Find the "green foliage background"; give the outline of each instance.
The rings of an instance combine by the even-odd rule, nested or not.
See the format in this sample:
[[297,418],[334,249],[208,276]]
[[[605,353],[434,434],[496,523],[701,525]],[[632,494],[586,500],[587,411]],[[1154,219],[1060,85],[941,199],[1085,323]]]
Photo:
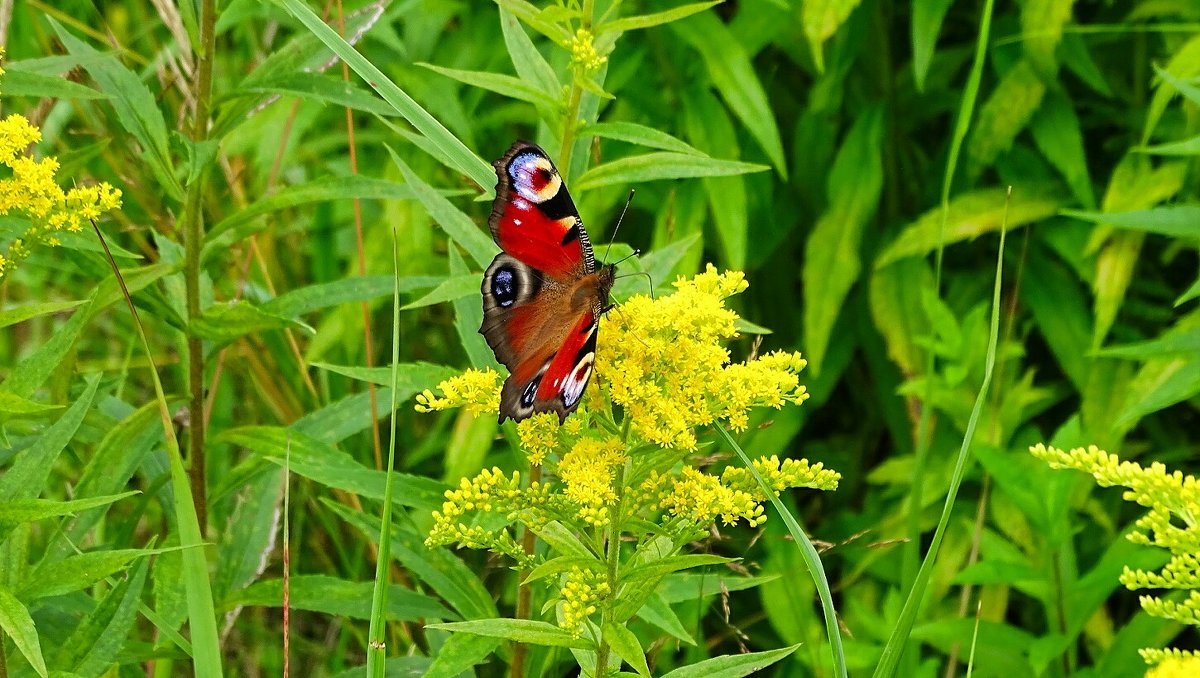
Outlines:
[[[401,367],[396,385],[397,477],[388,639],[389,669],[421,675],[506,675],[509,652],[422,629],[424,623],[512,614],[516,573],[476,555],[424,550],[420,539],[445,485],[484,466],[521,467],[520,458],[490,417],[414,414],[410,397],[463,367],[493,364],[479,335],[478,275],[493,253],[484,227],[493,179],[486,164],[518,137],[538,140],[557,158],[595,243],[606,242],[629,188],[638,189],[619,240],[648,253],[627,265],[651,271],[658,289],[710,262],[745,271],[752,287],[736,301],[741,316],[768,329],[760,349],[800,349],[809,357],[807,404],[763,415],[738,442],[754,455],[806,456],[844,474],[837,493],[785,497],[823,551],[854,676],[873,671],[893,630],[940,511],[983,375],[999,229],[1009,228],[996,368],[924,605],[910,629],[897,675],[943,675],[973,652],[976,675],[1140,675],[1137,647],[1197,644],[1169,622],[1146,616],[1116,582],[1123,565],[1154,567],[1161,556],[1119,538],[1136,514],[1085,478],[1051,472],[1024,451],[1042,439],[1063,447],[1094,443],[1128,457],[1195,471],[1200,383],[1197,179],[1200,11],[1192,2],[1029,0],[1020,3],[748,0],[709,6],[642,2],[406,1],[310,6],[346,34],[386,80],[344,79],[328,48],[283,5],[246,0],[218,3],[211,96],[200,85],[201,2],[18,1],[8,7],[3,112],[22,112],[44,130],[36,153],[59,157],[62,177],[108,181],[126,193],[122,212],[102,225],[133,294],[186,454],[194,443],[198,392],[207,411],[205,549],[177,529],[178,498],[147,361],[97,241],[85,232],[38,252],[2,282],[0,316],[0,469],[26,482],[0,482],[0,623],[9,673],[129,674],[182,675],[214,675],[217,648],[230,675],[278,675],[283,665],[279,530],[284,454],[291,455],[291,669],[303,675],[352,675],[364,661],[383,484],[381,449],[372,436],[371,402],[386,416],[392,322],[392,228],[399,245]],[[695,645],[641,621],[633,627],[657,674],[716,655],[803,645],[771,670],[782,677],[832,674],[823,620],[800,555],[775,518],[760,532],[724,530],[708,549],[741,558],[745,569],[671,578],[666,596]],[[573,72],[567,45],[582,21],[608,60],[594,73]],[[563,675],[574,663],[564,649],[531,654],[530,675]],[[969,82],[977,37],[990,19],[979,85]],[[205,392],[189,391],[189,366],[203,353]],[[204,646],[195,618],[206,606],[218,640]],[[192,123],[198,98],[212,115],[200,136]],[[192,596],[206,566],[211,589],[207,603]],[[7,244],[22,224],[0,218],[0,243]],[[354,198],[361,198],[362,262],[356,246]],[[620,285],[616,298],[646,289],[644,277]],[[961,153],[953,152],[955,123],[968,125]],[[757,335],[748,332],[734,359],[748,355]]]

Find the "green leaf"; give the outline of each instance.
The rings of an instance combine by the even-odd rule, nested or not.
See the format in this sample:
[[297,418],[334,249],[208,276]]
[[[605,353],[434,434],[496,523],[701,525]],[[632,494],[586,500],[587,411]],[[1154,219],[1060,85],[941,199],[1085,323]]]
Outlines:
[[1039,72],[1049,80],[1056,76],[1058,66],[1055,52],[1062,38],[1065,26],[1069,23],[1072,15],[1073,0],[1027,0],[1020,7],[1020,19],[1025,57]]
[[549,15],[556,10],[561,9],[561,6],[548,8],[544,10],[539,8],[526,0],[497,0],[498,5],[502,8],[550,39],[560,46],[566,47],[572,38],[572,34],[562,20],[569,17],[558,16],[557,20]]
[[[1026,189],[1018,188],[1013,190],[1010,202],[1003,189],[987,189],[959,194],[950,203],[946,221],[944,243],[948,245],[999,230],[1007,212],[1007,224],[1009,230],[1045,219],[1058,213],[1061,203],[1057,197],[1032,188]],[[874,266],[878,269],[907,257],[924,255],[936,249],[941,238],[941,209],[934,208],[906,227],[895,240],[878,255]]]
[[[287,458],[291,472],[332,488],[344,490],[376,500],[383,498],[386,473],[363,466],[348,454],[303,433],[279,427],[257,426],[236,428],[224,431],[215,438],[214,442],[241,446],[281,466]],[[395,500],[397,504],[430,511],[441,506],[445,485],[423,477],[394,472],[396,485]],[[388,396],[387,392],[380,392],[377,397],[385,403]]]
[[82,300],[75,301],[34,303],[7,309],[0,313],[0,328],[16,324],[32,318],[53,313],[57,313],[75,308],[86,302]]
[[277,329],[296,328],[314,332],[310,327],[298,321],[273,315],[246,301],[229,301],[215,304],[205,309],[202,315],[190,324],[190,330],[193,335],[218,344],[228,343],[242,336]]
[[[62,408],[61,406],[44,404],[15,395],[6,391],[0,390],[0,415],[15,415],[36,414]],[[0,479],[0,487],[3,487],[6,476]]]
[[976,178],[1011,146],[1017,136],[1031,120],[1041,103],[1047,87],[1028,61],[1021,60],[1005,72],[987,100],[981,108],[967,144],[967,171],[969,177]]
[[639,676],[646,678],[650,677],[650,670],[646,660],[645,653],[635,634],[623,624],[605,623],[601,630],[613,651],[626,663],[635,669]]
[[327,176],[307,183],[290,186],[254,201],[215,224],[206,234],[204,248],[206,257],[266,227],[255,222],[261,216],[293,207],[326,201],[359,199],[402,200],[412,199],[414,195],[410,187],[395,182],[356,175],[346,176]]
[[542,92],[558,93],[562,87],[553,68],[541,54],[526,33],[515,16],[504,9],[503,3],[498,3],[502,30],[509,55],[520,78],[527,82],[533,83],[536,88]]
[[0,585],[0,627],[8,638],[11,638],[17,650],[22,654],[39,676],[47,678],[48,673],[42,653],[36,628],[27,608],[7,589]]
[[498,250],[495,244],[469,217],[436,191],[422,179],[389,147],[388,150],[393,161],[399,169],[406,182],[413,190],[417,199],[425,208],[429,214],[446,232],[451,239],[466,250],[481,269],[488,266]]
[[[289,579],[289,602],[292,609],[308,610],[331,616],[358,619],[369,619],[371,612],[371,598],[372,582],[355,582],[324,575],[292,575]],[[429,596],[392,584],[388,594],[387,617],[394,620],[413,621],[423,618],[440,619],[453,618],[454,614]],[[282,579],[271,579],[258,582],[231,595],[223,604],[223,609],[231,609],[237,606],[282,607],[283,594]]]
[[861,272],[860,251],[863,233],[878,207],[883,185],[882,157],[883,117],[881,108],[871,108],[862,113],[848,134],[833,164],[828,183],[828,208],[818,221],[807,240],[803,268],[805,345],[809,362],[815,374],[819,374],[834,326],[845,304],[846,297]]
[[705,153],[669,134],[647,126],[631,122],[621,122],[601,122],[593,123],[583,126],[578,132],[578,136],[582,138],[591,137],[598,137],[616,140],[673,152],[705,156]]
[[0,503],[0,530],[7,531],[16,525],[58,516],[69,515],[89,509],[110,504],[139,493],[137,490],[119,494],[67,501],[59,501],[40,499],[21,499]]
[[110,98],[107,94],[61,77],[53,76],[22,70],[12,64],[6,64],[3,79],[3,93],[5,97],[22,96],[41,98],[93,100]]
[[275,546],[275,539],[280,527],[281,506],[283,495],[282,469],[270,468],[251,479],[237,495],[236,504],[225,528],[218,537],[216,568],[213,584],[213,593],[216,600],[221,601],[232,591],[246,587],[255,581],[268,566]]
[[134,559],[160,553],[159,549],[118,549],[116,550],[87,552],[39,566],[17,592],[18,597],[28,600],[61,595],[86,588],[123,569]]
[[591,190],[602,186],[630,184],[657,180],[735,175],[769,170],[767,166],[757,164],[711,158],[690,154],[671,152],[656,152],[627,157],[599,165],[587,171],[574,182],[573,188],[580,190]]
[[683,5],[666,10],[649,14],[623,17],[598,25],[595,29],[596,36],[609,32],[639,30],[673,22],[704,11],[722,2],[724,0],[715,0],[708,2],[700,2]]
[[[398,401],[407,400],[411,395],[427,388],[432,388],[443,381],[459,374],[460,370],[451,367],[422,362],[400,364],[398,368],[398,388],[403,397],[397,397]],[[371,368],[355,366],[341,366],[324,363],[313,363],[312,366],[349,377],[357,380],[385,386],[392,385],[392,367],[384,366]]]
[[712,12],[707,12],[670,24],[673,28],[701,54],[713,84],[735,115],[750,132],[781,176],[787,178],[783,148],[775,118],[768,99],[748,54],[741,48],[742,44]]
[[88,310],[82,309],[75,312],[67,322],[60,327],[36,350],[12,367],[0,389],[22,398],[28,398],[39,388],[64,359],[90,318]]
[[[462,297],[453,301],[455,330],[472,366],[478,369],[486,369],[499,370],[499,365],[483,336],[478,331],[483,321],[482,304],[475,298]],[[468,274],[467,267],[457,249],[452,247],[449,251],[449,272],[452,277]]]
[[135,564],[131,576],[120,581],[108,592],[100,603],[75,629],[65,643],[60,646],[54,664],[58,667],[82,676],[101,676],[114,663],[125,646],[138,615],[140,599],[146,581],[150,560],[142,559]]
[[658,559],[644,564],[638,565],[620,572],[619,580],[622,585],[633,584],[647,580],[657,580],[668,574],[686,569],[733,562],[737,559],[705,554],[686,554]]
[[275,0],[276,4],[283,7],[304,25],[374,89],[410,123],[430,141],[445,161],[454,166],[485,190],[490,190],[494,185],[494,172],[489,164],[480,159],[439,122],[368,60],[360,54],[300,0]]
[[1162,410],[1170,406],[1187,400],[1200,393],[1200,359],[1194,358],[1189,360],[1175,359],[1164,365],[1158,366],[1149,374],[1154,378],[1149,384],[1140,379],[1131,386],[1128,396],[1129,403],[1116,420],[1116,426],[1132,424],[1149,414]]
[[476,273],[467,273],[446,278],[442,283],[425,295],[418,299],[403,306],[401,310],[410,310],[476,295],[480,294],[480,285],[481,275]]
[[452,634],[439,648],[435,654],[432,662],[421,678],[456,678],[469,670],[474,666],[483,662],[499,647],[502,639],[466,634]]
[[[393,276],[387,275],[353,276],[330,282],[310,285],[289,291],[261,304],[260,309],[274,316],[293,318],[327,308],[353,302],[368,301],[391,294],[395,281]],[[400,278],[401,292],[407,292],[434,287],[444,278],[436,276],[414,276]]]
[[426,628],[498,638],[534,645],[590,650],[594,649],[593,643],[585,638],[576,638],[569,632],[547,622],[528,620],[499,618],[501,619],[475,620],[452,623],[428,624]]
[[1167,156],[1187,156],[1200,155],[1200,135],[1182,141],[1146,146],[1134,147],[1133,151],[1147,154]]
[[[708,203],[722,247],[723,263],[730,268],[742,271],[745,267],[750,229],[745,178],[741,176],[705,177],[703,183]],[[685,116],[689,138],[710,154],[722,157],[737,157],[740,151],[734,126],[725,109],[711,91],[703,90],[684,93]]]
[[167,127],[153,94],[139,78],[112,56],[103,54],[76,38],[51,17],[46,17],[59,39],[70,53],[80,58],[84,67],[106,95],[115,110],[119,124],[138,141],[143,151],[141,158],[150,168],[169,198],[182,202],[183,191],[175,172],[169,151]]
[[1141,144],[1145,145],[1151,137],[1167,107],[1178,92],[1196,103],[1200,103],[1200,89],[1183,82],[1200,74],[1200,35],[1192,35],[1172,56],[1164,68],[1153,66],[1161,80],[1146,111]]
[[824,72],[823,44],[832,37],[850,16],[861,0],[809,0],[802,5],[801,16],[805,34],[818,72]]
[[1063,176],[1078,202],[1088,209],[1094,209],[1096,201],[1087,167],[1087,162],[1080,122],[1069,99],[1060,93],[1050,92],[1044,99],[1041,106],[1033,117],[1030,128],[1037,146],[1045,157]]
[[720,656],[694,663],[671,671],[663,675],[662,678],[739,678],[757,673],[774,663],[792,654],[800,645],[769,651]]
[[[99,375],[90,375],[83,393],[57,421],[38,435],[33,445],[18,454],[16,462],[0,477],[0,503],[21,499],[30,499],[40,494],[59,455],[75,435],[94,400],[100,382]],[[9,394],[3,394],[9,398],[16,397]]]
[[940,32],[944,18],[953,0],[925,0],[927,1],[912,3],[911,31],[914,77],[917,90],[923,92],[930,64],[936,49],[937,38]]
[[510,98],[535,104],[548,106],[557,104],[558,91],[550,92],[543,91],[517,77],[484,71],[473,71],[443,67],[432,64],[418,62],[417,65],[462,83],[497,93]]
[[1200,205],[1192,204],[1179,204],[1127,212],[1112,213],[1069,210],[1060,210],[1062,215],[1096,223],[1108,224],[1119,228],[1180,238],[1195,238],[1200,231],[1197,227],[1200,222]]
[[602,571],[605,563],[592,554],[587,556],[561,556],[550,558],[533,569],[524,579],[522,584],[527,585],[538,580],[568,571],[574,568],[589,569],[596,571]]
[[399,115],[394,108],[358,85],[338,77],[317,73],[305,72],[280,74],[254,79],[251,84],[244,83],[234,94],[242,92],[256,94],[276,94],[284,96],[293,96],[308,100],[340,106],[384,116],[394,116]]

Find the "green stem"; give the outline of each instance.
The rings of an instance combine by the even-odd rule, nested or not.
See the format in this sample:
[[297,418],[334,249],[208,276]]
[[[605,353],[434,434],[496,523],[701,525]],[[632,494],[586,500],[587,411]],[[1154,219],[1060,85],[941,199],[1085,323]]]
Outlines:
[[[558,166],[565,169],[569,174],[582,97],[583,89],[579,83],[579,79],[589,76],[577,69],[572,62],[571,68],[572,74],[572,80],[564,117],[562,140]],[[583,7],[581,29],[591,29],[594,13],[594,0],[584,0]],[[568,175],[563,179],[570,179]]]
[[[189,478],[198,521],[202,534],[206,529],[205,438],[204,358],[202,340],[189,332],[187,343],[189,374],[189,410],[192,418],[189,427]],[[189,325],[197,320],[201,314],[200,301],[200,258],[203,241],[203,223],[201,211],[205,166],[193,170],[187,187],[183,217],[184,273],[186,292],[186,306]],[[207,139],[212,87],[213,62],[215,58],[215,31],[216,13],[215,0],[203,0],[201,10],[201,31],[197,57],[198,73],[192,136],[194,143],[199,144]]]
[[618,579],[621,534],[620,517],[624,491],[625,463],[618,467],[614,481],[616,499],[609,507],[609,524],[607,528],[606,561],[607,568],[606,579],[609,589],[602,609],[600,635],[597,651],[595,678],[604,678],[608,670],[609,645],[605,630],[612,622],[612,609],[617,599]]

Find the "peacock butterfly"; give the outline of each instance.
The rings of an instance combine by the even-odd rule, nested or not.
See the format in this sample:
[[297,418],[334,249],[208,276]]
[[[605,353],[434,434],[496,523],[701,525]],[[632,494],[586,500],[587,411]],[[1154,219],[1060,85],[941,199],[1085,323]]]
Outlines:
[[556,412],[562,422],[578,406],[591,375],[595,356],[599,318],[607,308],[615,274],[615,264],[597,266],[589,238],[578,212],[557,169],[544,150],[532,142],[516,141],[494,165],[498,180],[489,226],[494,239],[503,251],[495,257],[483,276],[482,288],[484,319],[480,329],[499,362],[511,371],[502,388],[499,416],[501,424],[508,417],[518,422],[538,412]]

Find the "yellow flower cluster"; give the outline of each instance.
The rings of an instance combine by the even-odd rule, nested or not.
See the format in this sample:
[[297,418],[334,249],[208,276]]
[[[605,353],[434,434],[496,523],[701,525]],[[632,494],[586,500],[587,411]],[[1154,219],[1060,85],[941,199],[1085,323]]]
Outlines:
[[1148,663],[1157,664],[1146,672],[1145,678],[1193,678],[1200,675],[1200,656],[1193,652],[1167,649],[1169,650],[1142,650],[1141,653]]
[[484,370],[468,369],[462,374],[442,382],[437,386],[443,395],[438,397],[428,389],[417,395],[415,409],[419,412],[427,412],[462,407],[476,415],[487,412],[496,412],[499,407],[500,391],[502,382],[498,373],[490,369]]
[[591,437],[585,437],[578,440],[568,453],[564,454],[558,465],[558,474],[565,486],[564,496],[579,507],[578,516],[586,523],[599,527],[609,524],[608,507],[616,502],[617,496],[614,485],[618,468],[627,461],[620,440],[613,438],[599,439]]
[[[1188,590],[1188,597],[1179,603],[1151,596],[1141,596],[1140,603],[1149,614],[1200,628],[1200,490],[1200,486],[1195,477],[1177,471],[1169,472],[1161,462],[1144,467],[1134,462],[1121,461],[1118,457],[1094,446],[1073,449],[1069,452],[1040,444],[1029,449],[1031,453],[1054,468],[1070,468],[1090,473],[1101,487],[1122,486],[1126,488],[1122,498],[1148,508],[1150,512],[1135,522],[1136,529],[1129,534],[1130,541],[1166,549],[1172,553],[1171,559],[1158,573],[1126,568],[1119,578],[1128,589],[1159,588]],[[1195,655],[1148,648],[1141,653],[1149,663],[1164,662],[1168,659],[1191,662],[1187,673],[1179,673],[1171,666],[1155,676],[1198,675]]]
[[594,45],[594,35],[588,30],[580,27],[573,36],[569,45],[572,65],[585,75],[596,72],[607,61],[607,57],[599,54]]
[[60,165],[55,158],[49,157],[38,160],[24,154],[27,147],[41,140],[41,132],[22,116],[14,114],[0,120],[0,164],[11,169],[11,176],[0,181],[0,215],[17,214],[31,222],[23,235],[10,244],[6,253],[0,256],[0,278],[30,254],[30,244],[39,242],[52,246],[59,245],[58,233],[77,232],[87,223],[120,206],[121,192],[106,183],[89,186],[80,186],[64,192],[55,179]]
[[508,513],[537,504],[538,496],[545,497],[544,486],[536,484],[525,490],[521,489],[520,474],[514,471],[511,477],[507,476],[498,468],[485,469],[472,479],[463,478],[457,488],[446,491],[442,510],[433,512],[434,523],[426,540],[428,546],[455,544],[462,547],[488,550],[511,557],[519,563],[526,563],[528,558],[521,547],[506,529],[497,529],[492,525],[486,525],[474,519],[476,514],[497,514],[507,519]]
[[[831,491],[836,490],[841,477],[839,472],[825,469],[821,463],[811,464],[806,459],[785,459],[781,461],[775,454],[770,457],[755,459],[752,464],[777,496],[784,489],[803,487]],[[721,477],[722,483],[731,488],[751,493],[759,502],[766,499],[756,481],[746,468],[729,466],[723,470]]]
[[609,596],[610,588],[603,574],[579,567],[573,567],[565,576],[560,593],[562,600],[562,614],[560,626],[578,638],[582,633],[584,622],[597,611],[599,601]]
[[724,419],[735,430],[746,429],[749,409],[756,406],[782,407],[784,403],[800,403],[808,397],[796,374],[807,364],[798,353],[774,352],[746,363],[729,364],[730,357],[722,342],[736,336],[736,313],[725,307],[724,299],[748,287],[741,272],[718,273],[710,264],[704,274],[675,282],[676,293],[654,300],[638,294],[608,315],[608,322],[599,336],[596,371],[607,382],[613,402],[622,405],[636,435],[664,447],[691,450],[698,444],[693,428]]

